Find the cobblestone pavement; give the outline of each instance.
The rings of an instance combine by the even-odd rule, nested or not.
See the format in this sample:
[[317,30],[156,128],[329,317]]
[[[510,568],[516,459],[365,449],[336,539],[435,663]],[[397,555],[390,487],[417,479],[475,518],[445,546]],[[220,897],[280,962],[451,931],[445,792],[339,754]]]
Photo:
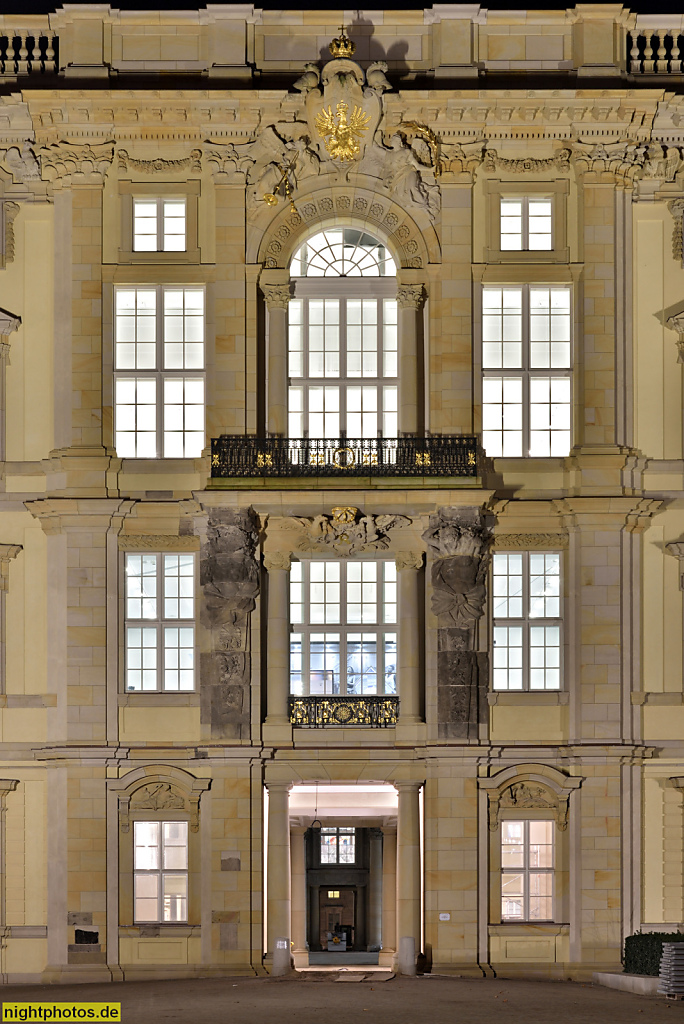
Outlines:
[[307,974],[290,979],[244,978],[66,986],[7,986],[1,990],[2,1001],[70,1002],[121,1001],[123,1024],[149,1024],[153,1022],[187,1022],[191,1024],[339,1024],[376,1024],[415,1024],[423,1020],[433,1024],[622,1024],[651,1024],[684,1022],[684,1002],[632,995],[582,983],[451,979],[439,977],[381,979],[368,975],[364,981],[347,981],[344,985],[328,975]]

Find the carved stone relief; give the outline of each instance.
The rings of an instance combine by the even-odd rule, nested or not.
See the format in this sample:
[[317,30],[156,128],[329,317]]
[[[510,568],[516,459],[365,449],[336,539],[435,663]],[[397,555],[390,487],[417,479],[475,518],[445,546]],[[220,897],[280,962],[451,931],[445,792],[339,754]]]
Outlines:
[[112,163],[114,152],[114,143],[105,143],[89,145],[79,145],[66,142],[59,142],[40,148],[39,155],[43,179],[66,186],[73,184],[102,184]]
[[530,783],[515,783],[508,787],[500,797],[499,806],[507,808],[539,808],[556,807],[557,801],[551,792],[541,785]]
[[475,650],[475,627],[483,611],[486,594],[485,585],[490,537],[478,508],[442,508],[430,518],[429,526],[422,536],[431,557],[432,607],[438,623],[438,725],[440,738],[477,738],[479,724],[487,721],[488,655]]
[[387,549],[392,541],[389,532],[396,528],[411,525],[411,518],[399,515],[363,515],[356,507],[335,507],[330,514],[324,514],[313,517],[297,517],[295,521],[301,525],[303,532],[296,544],[296,550],[309,550],[315,552],[333,552],[338,555],[344,557],[370,551]]
[[201,172],[202,168],[202,150],[194,148],[187,157],[176,159],[167,159],[159,158],[148,160],[131,157],[128,151],[122,149],[117,152],[119,170],[126,171],[130,168],[148,174],[166,173],[186,170]]
[[507,159],[499,156],[496,150],[489,150],[485,153],[483,166],[485,170],[493,172],[497,170],[502,170],[510,173],[519,174],[532,173],[549,170],[569,171],[571,150],[565,148],[558,151],[554,156],[544,159],[527,158],[515,159]]
[[186,803],[182,796],[175,792],[169,784],[158,782],[139,788],[131,797],[131,808],[157,810],[166,809],[185,809]]
[[259,572],[255,554],[258,537],[258,520],[251,510],[221,510],[209,512],[200,552],[200,585],[202,592],[200,621],[205,630],[209,648],[200,653],[200,705],[201,723],[209,725],[212,739],[249,738],[251,660],[248,638],[249,618],[259,591]]

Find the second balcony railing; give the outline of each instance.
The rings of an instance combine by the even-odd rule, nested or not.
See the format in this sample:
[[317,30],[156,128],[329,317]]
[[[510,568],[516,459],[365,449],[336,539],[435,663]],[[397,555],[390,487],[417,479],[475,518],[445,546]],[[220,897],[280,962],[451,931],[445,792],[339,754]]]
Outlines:
[[361,476],[424,476],[473,477],[477,475],[478,459],[477,438],[467,435],[444,435],[425,437],[354,439],[291,439],[280,437],[261,438],[238,435],[222,435],[211,440],[211,474],[214,478],[320,476],[346,477]]

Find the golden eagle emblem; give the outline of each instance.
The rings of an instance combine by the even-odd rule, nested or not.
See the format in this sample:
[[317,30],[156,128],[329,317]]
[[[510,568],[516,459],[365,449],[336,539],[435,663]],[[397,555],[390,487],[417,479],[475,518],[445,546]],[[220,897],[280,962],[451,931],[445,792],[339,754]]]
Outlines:
[[348,161],[355,159],[360,154],[360,146],[357,140],[367,130],[371,115],[365,113],[360,107],[355,106],[348,121],[347,118],[348,104],[343,101],[339,101],[334,115],[329,105],[327,111],[324,109],[316,116],[315,125],[320,136],[325,139],[325,148],[333,159]]

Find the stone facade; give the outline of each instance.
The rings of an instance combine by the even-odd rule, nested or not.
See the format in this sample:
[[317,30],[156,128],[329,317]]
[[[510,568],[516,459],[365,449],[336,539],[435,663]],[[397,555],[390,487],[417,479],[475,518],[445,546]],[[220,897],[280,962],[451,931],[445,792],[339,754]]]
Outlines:
[[[278,972],[307,964],[312,938],[310,839],[313,819],[368,830],[368,930],[382,963],[411,974],[420,947],[437,973],[586,978],[596,969],[619,969],[623,937],[636,931],[684,928],[684,472],[682,383],[684,148],[682,68],[672,43],[683,25],[609,5],[554,12],[471,14],[470,8],[375,12],[347,28],[357,52],[326,50],[340,23],[340,12],[269,12],[226,5],[164,14],[72,6],[46,17],[3,14],[0,34],[16,51],[0,54],[5,93],[0,99],[0,458],[0,978],[10,982],[57,982]],[[342,438],[329,474],[274,472],[287,425],[288,308],[294,295],[291,258],[314,233],[337,226],[367,232],[396,262],[399,439],[415,464],[407,474],[377,472],[371,447],[368,474],[341,472],[358,456]],[[320,728],[293,724],[290,697],[289,581],[293,563],[313,559],[393,561],[398,593],[398,714],[382,729],[343,716]],[[564,457],[472,458],[472,475],[432,473],[433,444],[482,431],[482,286],[563,285],[572,293],[572,441]],[[114,353],[117,287],[201,286],[206,296],[206,447],[194,458],[123,458],[115,443]],[[124,559],[144,553],[192,553],[196,564],[195,685],[193,690],[135,691],[125,685]],[[542,691],[493,689],[492,555],[558,551],[562,566],[562,686]],[[133,848],[136,822],[187,823],[188,893],[183,920],[140,923],[134,915]],[[501,921],[501,826],[517,821],[552,821],[555,852],[552,920]],[[498,221],[501,196],[551,196],[554,248],[535,252],[502,250]],[[134,250],[133,200],[185,199],[187,240],[181,252]],[[226,459],[248,449],[254,462],[224,477],[209,442],[223,435]],[[319,787],[355,807],[318,814]],[[343,114],[357,121],[352,138],[339,131]]]

